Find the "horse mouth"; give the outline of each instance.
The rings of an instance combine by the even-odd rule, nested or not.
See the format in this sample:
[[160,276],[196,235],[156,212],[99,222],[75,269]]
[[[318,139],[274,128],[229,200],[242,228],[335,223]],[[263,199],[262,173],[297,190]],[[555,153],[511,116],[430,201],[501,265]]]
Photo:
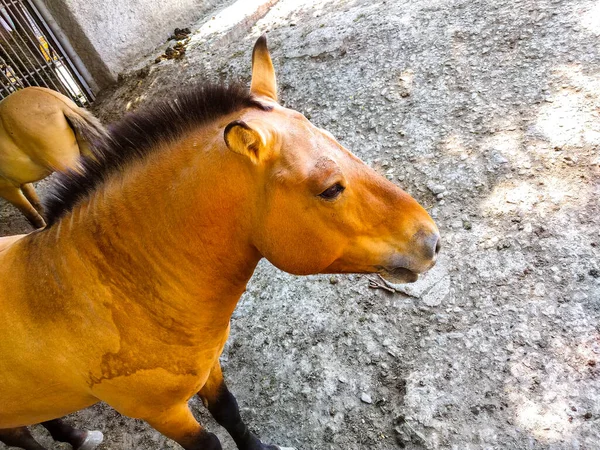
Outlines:
[[385,280],[391,283],[397,284],[406,283],[412,283],[418,280],[419,276],[417,273],[403,267],[398,267],[394,268],[383,268],[380,274]]

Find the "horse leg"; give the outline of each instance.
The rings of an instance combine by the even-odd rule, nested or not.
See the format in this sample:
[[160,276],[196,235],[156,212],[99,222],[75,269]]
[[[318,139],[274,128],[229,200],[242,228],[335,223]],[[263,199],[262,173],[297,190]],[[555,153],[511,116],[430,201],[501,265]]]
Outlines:
[[43,228],[46,224],[42,217],[31,204],[24,195],[20,188],[10,185],[0,185],[0,197],[4,198],[20,210],[35,228]]
[[32,184],[30,183],[21,185],[21,189],[24,195],[34,208],[42,215],[43,213],[43,207],[37,194]]
[[203,402],[217,422],[227,430],[235,442],[239,450],[285,450],[273,445],[267,445],[261,442],[256,435],[251,432],[241,418],[238,405],[235,398],[228,389],[224,381],[221,368],[218,361],[213,368],[206,383],[198,394]]
[[197,421],[192,414],[187,403],[183,403],[174,407],[164,410],[158,415],[144,418],[151,426],[164,435],[180,444],[186,450],[223,450],[218,438],[212,433],[206,431]]
[[70,443],[74,450],[93,450],[103,441],[103,434],[99,431],[91,431],[79,430],[74,428],[60,419],[57,419],[41,423],[50,433],[54,440],[60,442]]
[[20,428],[0,429],[0,441],[10,447],[16,447],[28,450],[47,450],[35,440],[26,427],[18,427]]

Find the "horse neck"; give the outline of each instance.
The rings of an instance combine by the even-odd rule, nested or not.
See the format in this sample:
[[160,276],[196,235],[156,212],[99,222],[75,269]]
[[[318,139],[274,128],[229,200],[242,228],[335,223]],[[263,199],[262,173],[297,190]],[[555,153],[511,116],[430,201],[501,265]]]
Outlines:
[[80,278],[82,273],[89,277],[91,286],[109,286],[114,295],[139,296],[140,302],[149,297],[158,297],[187,304],[191,302],[217,302],[231,313],[261,257],[250,243],[252,210],[249,196],[252,191],[248,173],[238,157],[219,145],[207,150],[199,146],[199,136],[192,135],[173,148],[161,150],[126,169],[122,175],[114,175],[86,201],[64,217],[50,229],[38,235],[39,251],[44,252],[47,264],[56,264],[57,253],[63,255],[61,267],[55,267],[55,273],[64,278],[63,283]]

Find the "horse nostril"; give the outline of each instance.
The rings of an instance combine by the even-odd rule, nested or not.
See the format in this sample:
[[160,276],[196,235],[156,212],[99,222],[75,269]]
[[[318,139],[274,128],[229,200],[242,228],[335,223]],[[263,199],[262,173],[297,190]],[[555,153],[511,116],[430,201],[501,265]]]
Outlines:
[[435,260],[441,248],[441,242],[440,235],[436,232],[432,232],[429,231],[425,232],[421,232],[422,255],[426,260]]

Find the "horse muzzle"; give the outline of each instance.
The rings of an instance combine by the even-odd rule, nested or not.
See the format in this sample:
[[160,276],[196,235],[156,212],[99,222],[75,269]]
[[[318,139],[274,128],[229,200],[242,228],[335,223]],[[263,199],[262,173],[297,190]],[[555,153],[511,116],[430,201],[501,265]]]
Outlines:
[[393,268],[380,268],[379,274],[387,281],[396,284],[410,283],[414,282],[418,280],[419,274],[403,267],[397,267]]
[[441,241],[439,232],[435,231],[427,234],[420,232],[415,235],[410,255],[398,254],[393,257],[390,264],[379,268],[379,273],[388,281],[395,283],[411,283],[417,281],[420,274],[426,272],[434,266],[441,248]]

